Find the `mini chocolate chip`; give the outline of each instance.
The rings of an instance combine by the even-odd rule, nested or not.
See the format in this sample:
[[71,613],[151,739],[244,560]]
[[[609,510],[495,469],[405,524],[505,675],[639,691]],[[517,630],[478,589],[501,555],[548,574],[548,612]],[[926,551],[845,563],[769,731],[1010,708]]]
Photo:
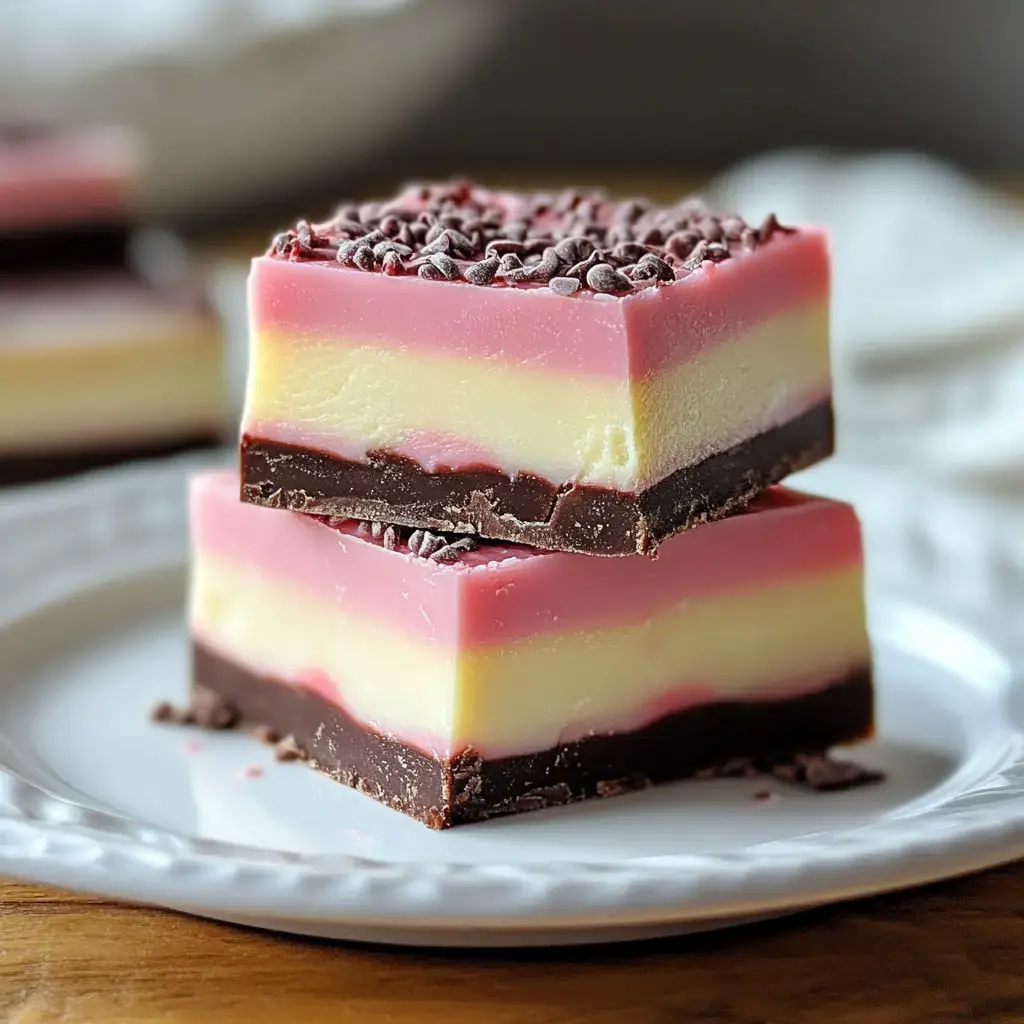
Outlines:
[[401,256],[395,251],[389,251],[384,256],[381,263],[381,268],[384,273],[389,276],[397,276],[402,274],[405,269]]
[[385,524],[378,521],[372,521],[370,527],[370,535],[375,540],[380,540],[384,532]]
[[411,255],[412,251],[411,247],[402,244],[388,238],[387,240],[377,243],[373,248],[374,257],[381,261],[385,255],[389,253],[395,253],[401,256],[407,256]]
[[445,539],[438,535],[425,531],[424,536],[419,546],[417,555],[422,558],[428,558],[437,550],[446,544]]
[[398,542],[398,534],[395,526],[389,525],[384,531],[382,537],[382,543],[384,548],[388,550],[395,550]]
[[522,261],[517,254],[511,253],[507,253],[500,258],[498,273],[502,274],[519,269],[523,267]]
[[671,266],[659,257],[653,253],[647,253],[639,259],[635,276],[642,279],[654,278],[660,281],[669,282],[675,280],[675,275]]
[[709,216],[701,219],[696,225],[704,239],[710,242],[719,242],[724,236],[722,226],[718,219],[714,217]]
[[443,253],[435,253],[429,256],[429,260],[432,265],[443,274],[446,279],[451,280],[455,280],[459,278],[460,274],[458,264],[449,256]]
[[699,268],[704,260],[708,258],[708,243],[701,239],[693,248],[683,263],[683,268],[691,270],[695,270]]
[[732,216],[721,219],[721,228],[726,239],[733,240],[739,240],[746,228],[745,222],[739,217]]
[[587,259],[594,252],[594,245],[589,239],[582,235],[576,235],[565,238],[555,245],[555,250],[561,259],[571,265]]
[[420,265],[417,272],[419,277],[429,281],[446,281],[447,277],[429,262]]
[[758,231],[759,237],[762,242],[768,242],[776,233],[793,234],[796,229],[784,226],[779,221],[774,213],[770,213],[765,218]]
[[629,263],[633,263],[639,261],[641,257],[647,254],[645,247],[637,242],[621,242],[614,247],[612,254],[618,259]]
[[700,236],[694,231],[681,231],[673,233],[666,241],[665,248],[670,254],[680,259],[686,259],[701,240]]
[[364,223],[368,223],[378,219],[380,212],[380,204],[377,202],[368,202],[359,206],[358,211],[358,219]]
[[494,279],[500,265],[500,260],[495,256],[469,265],[463,271],[465,278],[473,284],[478,286],[489,285]]
[[753,229],[747,228],[742,231],[740,240],[742,246],[745,251],[754,251],[757,247],[759,243],[759,239],[757,231]]
[[606,254],[600,250],[594,249],[587,258],[570,267],[563,275],[579,279],[581,283],[585,281],[586,276],[590,269],[596,266],[604,264]]
[[415,556],[419,555],[420,548],[424,539],[427,535],[426,531],[418,529],[412,532],[408,540],[407,545],[410,552]]
[[634,241],[634,233],[630,224],[613,224],[607,231],[605,238],[607,246],[615,247],[621,244]]
[[382,242],[387,241],[387,237],[380,230],[374,230],[355,240],[363,245],[373,247]]
[[411,247],[416,243],[416,238],[409,224],[403,222],[396,236],[396,240],[401,244]]
[[609,293],[630,290],[632,286],[628,278],[607,264],[597,264],[589,269],[586,276],[587,285],[596,292]]
[[706,258],[715,262],[721,262],[729,258],[730,254],[728,246],[721,242],[713,242],[708,244]]
[[503,256],[507,254],[512,254],[521,256],[527,252],[527,246],[521,241],[505,238],[496,238],[487,243],[485,252],[489,255]]
[[389,238],[394,238],[402,228],[402,222],[398,217],[393,214],[389,214],[381,219],[379,226],[379,230]]
[[478,545],[473,538],[466,537],[443,545],[435,550],[427,557],[434,562],[449,563],[457,561],[461,558],[462,554],[476,549]]
[[560,295],[567,296],[574,295],[582,285],[577,278],[562,276],[553,278],[548,282],[550,289]]
[[511,239],[521,241],[525,240],[529,230],[530,225],[524,221],[510,221],[505,224],[505,236]]
[[352,256],[352,263],[361,270],[370,271],[374,270],[375,262],[372,248],[368,245],[360,245],[355,251]]
[[564,264],[553,247],[548,247],[544,251],[539,261],[530,268],[531,272],[530,280],[539,283],[547,283],[554,277],[558,275]]

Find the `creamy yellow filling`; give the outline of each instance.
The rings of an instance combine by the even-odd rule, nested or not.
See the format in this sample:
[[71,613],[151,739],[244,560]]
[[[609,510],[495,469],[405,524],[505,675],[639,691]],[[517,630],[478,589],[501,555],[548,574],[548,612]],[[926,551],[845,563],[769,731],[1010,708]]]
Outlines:
[[194,566],[191,614],[196,635],[255,672],[291,683],[312,681],[337,687],[337,700],[359,720],[442,754],[472,745],[489,757],[535,751],[590,732],[634,728],[686,701],[784,695],[787,687],[809,687],[869,662],[860,568],[849,567],[746,591],[682,602],[637,625],[526,638],[518,643],[457,651],[427,644],[375,619],[343,613],[296,585],[271,577],[259,569],[200,551]]
[[207,324],[185,324],[175,332],[143,338],[138,343],[0,348],[0,452],[14,454],[52,447],[72,448],[117,441],[161,440],[189,431],[219,431],[227,418],[219,334]]
[[269,330],[253,331],[245,422],[247,427],[286,424],[293,431],[308,432],[313,444],[337,437],[355,450],[340,452],[351,457],[373,448],[400,446],[420,432],[470,439],[507,467],[531,471],[554,481],[575,480],[629,490],[641,487],[770,426],[778,425],[801,404],[822,397],[829,387],[828,315],[826,305],[815,305],[768,321],[646,381],[571,378],[539,368],[380,347],[351,338],[323,341],[277,335]]

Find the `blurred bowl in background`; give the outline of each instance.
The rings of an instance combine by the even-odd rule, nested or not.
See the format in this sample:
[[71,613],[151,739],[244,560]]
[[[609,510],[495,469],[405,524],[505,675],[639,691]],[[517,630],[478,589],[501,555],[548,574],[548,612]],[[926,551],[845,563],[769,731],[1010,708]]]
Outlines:
[[145,214],[171,217],[237,208],[284,193],[324,175],[359,168],[407,122],[457,82],[498,31],[509,8],[476,0],[103,0],[34,0],[0,5],[0,108],[6,115],[123,123],[139,132],[147,149],[147,169],[140,198]]

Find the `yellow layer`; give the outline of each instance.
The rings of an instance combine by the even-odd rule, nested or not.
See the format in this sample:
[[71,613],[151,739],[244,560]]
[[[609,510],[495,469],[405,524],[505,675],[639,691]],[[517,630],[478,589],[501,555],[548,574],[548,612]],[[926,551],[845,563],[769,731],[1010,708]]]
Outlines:
[[472,439],[506,465],[529,470],[556,481],[571,479],[632,490],[723,447],[744,439],[743,430],[769,425],[796,402],[820,396],[829,384],[828,313],[824,304],[775,318],[647,382],[572,379],[540,369],[375,347],[355,340],[309,341],[265,331],[253,333],[245,422],[291,423],[317,436],[342,438],[365,450],[399,444],[416,431],[437,432]]
[[120,344],[0,349],[0,452],[11,454],[54,446],[63,448],[86,447],[93,443],[126,439],[131,441],[168,439],[187,431],[219,431],[226,420],[226,402],[219,335],[213,328],[196,325],[166,335],[143,338],[134,344]]
[[195,566],[191,613],[199,634],[255,670],[293,682],[313,669],[338,683],[340,702],[357,718],[415,742],[428,741],[441,753],[473,745],[490,757],[551,748],[562,735],[632,727],[681,685],[692,685],[723,698],[746,696],[868,663],[860,568],[842,569],[756,591],[684,602],[639,625],[534,638],[510,645],[457,652],[431,646],[377,620],[345,614],[294,585],[272,579],[260,570],[201,553]]

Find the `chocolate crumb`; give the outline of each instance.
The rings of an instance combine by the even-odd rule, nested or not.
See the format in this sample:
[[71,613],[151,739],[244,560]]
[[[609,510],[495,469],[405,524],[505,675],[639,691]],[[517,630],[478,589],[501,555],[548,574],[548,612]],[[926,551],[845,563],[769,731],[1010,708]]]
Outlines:
[[632,284],[628,278],[607,264],[597,264],[588,271],[586,277],[586,284],[595,291],[605,293],[631,290]]
[[812,789],[825,792],[838,791],[879,782],[884,778],[883,773],[853,763],[832,758],[825,754],[813,754],[809,755],[798,755],[796,761],[802,773],[802,780]]
[[275,744],[280,740],[280,736],[278,732],[269,726],[265,725],[257,725],[252,730],[252,734],[254,738],[261,742],[269,744]]
[[215,694],[205,690],[198,690],[193,693],[190,705],[185,714],[184,719],[203,728],[214,730],[224,730],[229,729],[236,725],[239,717],[237,711]]
[[458,540],[447,543],[434,551],[428,556],[430,561],[445,563],[451,563],[459,560],[463,553],[475,550],[479,546],[473,538],[465,537]]
[[763,802],[772,800],[776,796],[771,791],[765,790],[761,790],[754,793],[753,798],[756,801]]
[[305,760],[307,756],[306,752],[300,747],[294,735],[290,734],[281,739],[275,746],[274,751],[275,759],[280,762],[289,762],[299,760]]
[[549,287],[559,295],[568,296],[574,295],[581,288],[581,283],[577,278],[561,276],[552,278],[549,282]]
[[168,701],[160,701],[150,710],[150,719],[155,722],[168,722],[175,723],[178,719],[178,713],[176,708]]

